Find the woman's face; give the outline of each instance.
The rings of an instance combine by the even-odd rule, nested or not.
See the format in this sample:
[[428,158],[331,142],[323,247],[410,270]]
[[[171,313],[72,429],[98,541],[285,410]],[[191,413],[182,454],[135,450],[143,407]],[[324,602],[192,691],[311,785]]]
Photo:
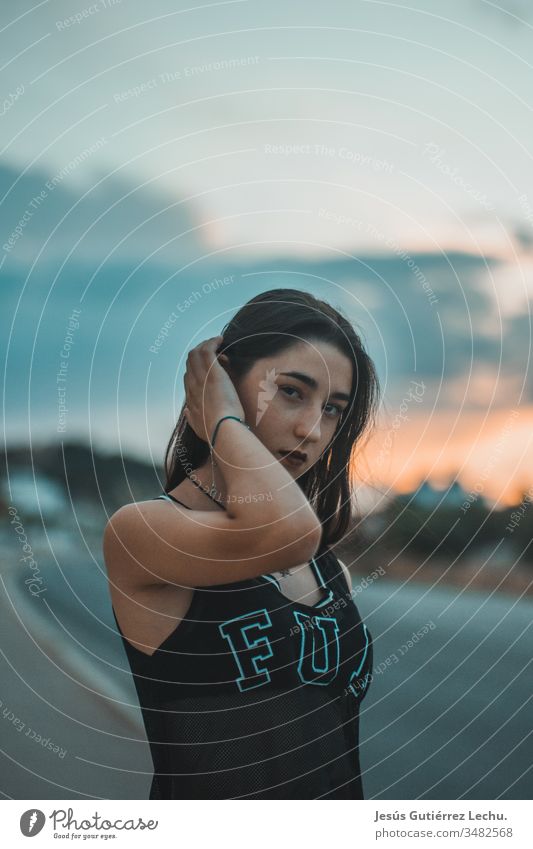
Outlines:
[[[333,437],[341,414],[348,405],[351,391],[353,367],[350,359],[331,344],[318,341],[300,341],[281,353],[257,360],[249,372],[235,383],[245,414],[246,421],[260,440],[296,479],[305,473],[318,461]],[[305,454],[303,461],[283,459],[284,454],[295,451]]]

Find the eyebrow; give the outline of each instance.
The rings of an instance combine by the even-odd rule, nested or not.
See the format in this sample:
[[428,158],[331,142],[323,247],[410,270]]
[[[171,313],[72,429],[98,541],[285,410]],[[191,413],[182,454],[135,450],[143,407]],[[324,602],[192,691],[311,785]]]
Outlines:
[[[280,375],[287,376],[297,379],[309,386],[310,388],[314,389],[318,388],[318,383],[314,378],[306,374],[298,372],[281,372]],[[350,396],[342,392],[334,392],[329,397],[340,400],[350,401]]]

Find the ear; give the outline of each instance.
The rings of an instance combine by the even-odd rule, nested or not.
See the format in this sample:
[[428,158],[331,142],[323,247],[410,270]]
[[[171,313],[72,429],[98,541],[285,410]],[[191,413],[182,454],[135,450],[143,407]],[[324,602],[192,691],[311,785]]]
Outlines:
[[228,356],[222,353],[217,355],[217,359],[220,364],[229,375],[231,375],[231,368]]

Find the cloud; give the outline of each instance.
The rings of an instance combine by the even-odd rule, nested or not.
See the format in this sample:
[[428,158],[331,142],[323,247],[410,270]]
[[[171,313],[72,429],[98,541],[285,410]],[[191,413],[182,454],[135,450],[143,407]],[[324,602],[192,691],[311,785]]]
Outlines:
[[[356,298],[362,295],[363,304],[366,287],[371,286],[374,304],[365,316],[365,308],[352,306],[369,335],[369,339],[379,361],[381,373],[388,373],[390,381],[402,376],[411,378],[415,373],[426,378],[445,379],[463,373],[470,368],[471,359],[493,365],[498,361],[501,344],[499,322],[495,303],[488,280],[491,268],[499,262],[493,258],[484,258],[462,253],[435,254],[429,253],[412,253],[404,256],[361,257],[357,262],[350,262],[350,288]],[[433,295],[429,297],[428,286]]]
[[519,244],[522,250],[529,252],[529,251],[533,251],[533,226],[519,225],[514,228],[513,234],[515,239]]
[[10,165],[0,165],[0,192],[2,197],[3,221],[0,248],[1,255],[16,263],[26,264],[35,258],[44,244],[49,240],[43,253],[44,259],[64,259],[79,240],[73,255],[78,260],[101,260],[112,250],[114,260],[144,259],[153,251],[158,251],[154,261],[178,264],[203,252],[201,231],[193,231],[199,222],[199,213],[189,204],[179,203],[179,198],[169,196],[152,185],[142,187],[116,175],[95,177],[93,185],[80,190],[78,183],[74,189],[69,183],[80,161],[75,158],[58,171],[29,170],[23,176]]

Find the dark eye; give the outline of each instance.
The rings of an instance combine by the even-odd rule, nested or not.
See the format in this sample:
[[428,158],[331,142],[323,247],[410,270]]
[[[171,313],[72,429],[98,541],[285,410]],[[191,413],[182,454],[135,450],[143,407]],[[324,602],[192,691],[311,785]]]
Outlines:
[[[283,386],[279,388],[283,391],[286,392],[286,390],[289,390],[289,392],[296,392],[299,397],[300,395],[299,391],[295,388],[296,387],[286,385],[288,386]],[[288,397],[295,397],[292,395],[288,395]]]
[[335,407],[335,412],[333,413],[327,414],[336,417],[342,415],[343,411],[343,409],[337,405],[333,404],[329,404],[325,406]]

